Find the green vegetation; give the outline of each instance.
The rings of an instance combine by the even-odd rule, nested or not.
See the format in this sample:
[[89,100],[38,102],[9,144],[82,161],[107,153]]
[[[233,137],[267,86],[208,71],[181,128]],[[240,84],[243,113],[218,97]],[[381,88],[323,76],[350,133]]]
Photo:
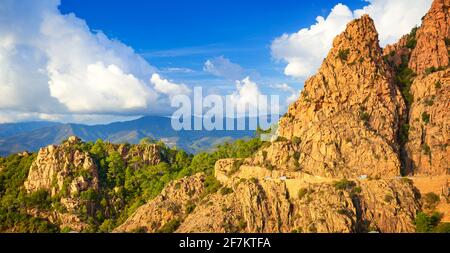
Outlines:
[[172,233],[176,231],[181,224],[181,221],[178,219],[174,219],[168,222],[159,229],[158,233]]
[[301,233],[303,232],[302,228],[298,228],[293,230],[290,232],[294,234]]
[[284,137],[280,136],[278,136],[276,140],[276,142],[284,142],[288,141],[288,139]]
[[241,218],[239,221],[237,229],[237,232],[241,232],[242,231],[247,227],[247,223],[244,218]]
[[295,145],[299,145],[301,143],[301,139],[298,137],[296,136],[292,138],[292,143]]
[[450,223],[440,223],[434,228],[433,232],[438,233],[450,233]]
[[447,47],[450,47],[450,38],[445,38],[445,43]]
[[358,186],[356,187],[354,187],[352,191],[352,194],[360,194],[362,192],[362,188]]
[[[201,172],[206,174],[204,197],[221,189],[221,194],[231,194],[231,189],[223,188],[213,174],[214,166],[217,160],[229,158],[246,158],[258,151],[264,143],[258,138],[247,141],[242,140],[217,146],[214,152],[202,153],[193,156],[181,150],[169,148],[160,142],[147,138],[142,140],[140,145],[156,144],[162,160],[158,165],[150,165],[137,155],[125,160],[110,143],[101,141],[76,144],[71,150],[82,150],[90,154],[98,168],[100,188],[97,192],[92,189],[81,191],[78,195],[82,205],[76,212],[83,221],[89,224],[89,229],[85,232],[110,232],[118,225],[122,223],[139,207],[157,196],[169,182]],[[56,210],[65,211],[60,202],[60,198],[68,195],[70,184],[74,178],[81,176],[88,178],[92,176],[86,171],[79,171],[67,176],[63,183],[62,191],[54,197],[50,197],[48,191],[41,190],[29,195],[25,191],[23,185],[35,155],[25,156],[14,155],[7,158],[0,158],[0,168],[4,168],[0,171],[0,231],[14,230],[16,232],[59,232],[58,228],[47,221],[42,219],[33,218],[25,212],[25,208],[36,208],[42,210]],[[167,232],[176,229],[180,221],[175,220],[168,223],[160,232]],[[195,209],[194,205],[186,206],[186,212],[191,212]],[[126,144],[124,148],[131,150],[137,146]]]
[[440,197],[436,194],[432,192],[425,194],[423,197],[424,208],[431,210],[435,209],[437,205],[438,205],[440,201]]
[[388,194],[386,194],[384,198],[384,201],[387,203],[389,203],[393,201],[394,199],[394,197]]
[[[103,169],[106,173],[107,182],[114,184],[107,186],[108,191],[103,197],[107,199],[118,197],[124,200],[126,204],[122,207],[118,206],[119,212],[111,217],[108,217],[106,211],[104,216],[115,221],[115,225],[120,224],[141,205],[151,199],[157,196],[168,183],[174,180],[201,172],[205,173],[206,175],[204,196],[218,191],[222,187],[213,174],[215,164],[217,160],[228,158],[246,158],[255,153],[264,143],[257,138],[247,141],[239,140],[232,144],[228,143],[218,146],[214,152],[208,153],[200,153],[194,156],[188,154],[182,150],[170,149],[161,143],[159,143],[160,151],[163,155],[163,162],[155,166],[147,166],[138,159],[135,159],[127,164],[120,161],[114,152],[107,157],[99,158],[99,165],[106,164]],[[195,206],[186,208],[188,212],[194,210]],[[94,149],[97,150],[103,150],[102,146]],[[114,190],[118,188],[121,189],[118,193]],[[237,163],[236,168],[241,167]],[[126,211],[120,213],[121,209]],[[112,208],[105,208],[109,211]],[[222,190],[224,194],[227,190]],[[165,227],[164,231],[169,231]]]
[[442,215],[441,214],[436,212],[430,215],[429,215],[425,213],[421,212],[419,213],[418,213],[415,220],[416,232],[421,233],[427,233],[434,232],[440,221],[442,217]]
[[406,42],[406,47],[410,49],[414,49],[416,47],[417,43],[416,35],[418,28],[419,27],[416,27],[412,29],[412,30],[408,36],[407,43]]
[[31,208],[33,207],[46,209],[50,207],[51,201],[47,193],[40,191],[28,196],[23,188],[23,184],[27,178],[29,169],[36,156],[32,155],[27,156],[13,155],[7,158],[0,158],[0,168],[4,168],[0,172],[0,231],[26,232],[35,233],[50,233],[59,232],[59,229],[54,225],[43,219],[32,217],[25,212],[25,208]]
[[185,211],[188,215],[189,214],[193,212],[195,210],[196,206],[195,204],[191,203],[187,205]]
[[436,81],[435,86],[436,89],[441,89],[442,85],[440,81],[438,81],[440,80]]
[[208,175],[204,183],[206,188],[203,194],[204,194],[204,196],[214,193],[216,193],[222,186],[218,180],[212,175]]
[[423,112],[422,115],[422,120],[426,125],[429,124],[430,120],[430,114],[426,113],[428,112]]
[[344,49],[346,50],[340,49],[338,53],[338,58],[342,60],[342,61],[346,61],[348,60],[348,56],[350,52],[350,49]]
[[416,76],[416,75],[413,70],[411,70],[408,66],[408,60],[407,56],[402,58],[402,62],[396,69],[396,73],[397,73],[396,77],[398,85],[401,91],[403,98],[404,98],[408,108],[410,108],[414,100],[413,96],[410,91],[413,81]]
[[258,125],[256,132],[256,137],[259,138],[263,135],[268,134],[270,134],[272,131],[272,129],[270,128],[266,130],[261,129]]
[[233,193],[233,190],[231,188],[227,187],[222,187],[220,191],[221,195],[227,195]]
[[360,118],[363,122],[368,123],[370,119],[370,114],[365,111],[365,108],[361,108],[359,114]]
[[405,145],[408,142],[409,138],[410,125],[408,124],[403,124],[400,129],[399,134],[400,143],[401,145]]
[[348,190],[353,188],[357,185],[352,181],[350,181],[346,179],[341,179],[343,180],[334,183],[335,188],[338,190]]
[[237,172],[243,164],[245,162],[242,160],[236,160],[233,164],[232,169],[227,173],[229,177],[230,176],[231,176]]
[[431,156],[431,149],[429,145],[425,143],[422,148],[424,155]]
[[300,200],[308,194],[308,189],[304,188],[300,189],[298,193],[298,197]]
[[428,75],[436,72],[441,71],[445,69],[446,68],[442,66],[438,67],[433,67],[435,66],[428,68],[425,70],[425,75]]

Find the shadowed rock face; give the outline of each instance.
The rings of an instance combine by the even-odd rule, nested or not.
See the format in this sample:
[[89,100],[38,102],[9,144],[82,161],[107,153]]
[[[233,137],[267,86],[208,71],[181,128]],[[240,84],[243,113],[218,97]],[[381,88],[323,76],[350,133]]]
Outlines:
[[420,76],[416,78],[412,86],[411,91],[414,97],[414,102],[411,107],[409,124],[410,128],[409,135],[409,140],[406,146],[409,160],[408,167],[415,175],[430,175],[434,176],[441,175],[450,175],[450,166],[449,162],[450,152],[449,145],[450,147],[450,115],[449,111],[450,105],[450,69],[448,69],[425,76]]
[[405,66],[409,67],[412,74],[409,92],[410,100],[409,111],[404,126],[409,130],[406,136],[407,140],[404,149],[403,158],[405,162],[405,172],[420,176],[438,176],[450,174],[450,167],[448,159],[450,152],[448,148],[450,144],[449,116],[450,76],[449,67],[450,37],[450,23],[449,16],[450,0],[435,0],[428,14],[424,16],[422,25],[409,35],[405,35],[398,43],[385,47],[384,54],[387,60],[397,71],[408,71]]
[[415,48],[412,52],[411,59],[408,66],[418,74],[422,74],[428,69],[432,67],[438,68],[441,67],[446,67],[450,64],[449,57],[450,43],[446,39],[450,38],[450,15],[449,11],[450,5],[450,0],[435,0],[432,5],[431,9],[423,19],[422,26],[417,30],[416,41],[417,39],[417,44]]
[[[408,65],[418,74],[411,87],[411,93],[414,99],[409,114],[409,141],[406,145],[408,157],[408,170],[417,175],[450,175],[449,157],[450,133],[449,125],[450,119],[449,113],[450,103],[450,72],[448,68],[449,64],[450,40],[450,0],[435,0],[428,14],[424,17],[422,26],[416,32],[417,45],[412,52]],[[432,72],[429,68],[434,68]]]
[[[299,138],[300,164],[302,168],[312,173],[324,176],[358,176],[364,173],[369,175],[382,174],[388,178],[400,174],[400,164],[398,156],[397,130],[401,120],[405,114],[405,105],[398,89],[394,83],[389,66],[385,64],[382,58],[382,51],[378,43],[378,36],[373,22],[367,15],[350,23],[345,31],[334,40],[333,47],[321,67],[318,73],[307,81],[301,98],[290,107],[288,113],[280,122],[279,134],[288,139]],[[377,170],[384,171],[377,174]]]

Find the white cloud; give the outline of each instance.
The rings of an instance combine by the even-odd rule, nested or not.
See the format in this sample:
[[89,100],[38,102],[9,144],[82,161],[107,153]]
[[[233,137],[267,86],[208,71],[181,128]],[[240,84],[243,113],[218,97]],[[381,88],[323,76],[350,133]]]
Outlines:
[[7,117],[7,111],[14,111],[23,115],[67,115],[73,113],[80,115],[84,114],[107,115],[137,115],[146,113],[167,111],[167,107],[160,107],[156,102],[164,98],[167,93],[154,90],[148,80],[157,71],[131,48],[116,40],[108,38],[103,32],[92,32],[84,20],[77,18],[74,14],[62,15],[58,9],[60,0],[27,1],[21,0],[1,0],[0,5],[0,95],[0,116]]
[[285,83],[281,84],[277,84],[271,87],[278,89],[279,89],[285,92],[290,93],[290,95],[286,100],[287,105],[288,105],[296,101],[298,98],[300,94],[300,91],[295,89],[287,84]]
[[194,73],[195,71],[193,69],[180,67],[171,67],[164,69],[163,72],[170,73],[184,73],[182,74]]
[[359,17],[365,14],[369,14],[374,20],[378,31],[381,44],[383,46],[397,42],[400,38],[402,36],[410,32],[413,27],[421,24],[421,19],[427,12],[430,8],[433,0],[416,0],[412,1],[408,0],[367,0],[370,4],[362,9],[356,10],[354,11],[355,17]]
[[326,19],[320,16],[316,18],[317,23],[308,28],[302,29],[298,32],[290,35],[286,34],[274,40],[271,47],[273,58],[285,60],[288,64],[285,70],[285,74],[289,76],[300,77],[307,76],[313,73],[320,64],[327,52],[331,46],[331,42],[336,35],[344,30],[347,23],[353,18],[353,14],[348,7],[341,4],[337,4]]
[[271,104],[270,97],[264,95],[260,90],[257,84],[250,79],[250,77],[247,77],[242,80],[236,81],[236,91],[230,95],[231,101],[233,105],[237,110],[238,116],[247,115],[253,117],[259,115],[267,115],[267,113],[276,112],[280,111],[279,105]]
[[60,118],[53,114],[31,113],[16,111],[3,110],[0,114],[0,124],[5,123],[9,123],[21,121],[55,121],[60,119]]
[[133,75],[124,73],[122,69],[113,64],[107,66],[102,62],[98,62],[93,64],[89,64],[77,73],[71,71],[65,72],[61,72],[55,69],[49,69],[50,80],[49,82],[50,94],[67,107],[72,112],[96,113],[121,111],[124,112],[130,111],[131,112],[146,109],[148,105],[148,101],[153,101],[157,98],[157,94],[148,87],[140,80]]
[[420,24],[422,15],[425,15],[431,5],[432,0],[418,0],[414,1],[406,0],[366,0],[370,4],[362,9],[352,11],[345,5],[339,4],[334,7],[328,17],[325,18],[320,16],[316,19],[317,23],[308,28],[304,28],[296,33],[290,34],[285,34],[273,41],[271,47],[272,55],[275,59],[284,61],[288,64],[285,69],[285,75],[301,78],[307,77],[312,74],[319,68],[322,61],[331,47],[333,38],[342,32],[345,28],[347,23],[353,19],[365,14],[369,14],[374,20],[380,36],[380,41],[382,46],[395,42],[403,35],[408,33],[413,27]]
[[154,89],[160,93],[168,95],[169,97],[173,97],[177,95],[188,95],[192,92],[191,91],[185,84],[177,84],[170,81],[166,79],[161,78],[159,74],[153,74],[150,81],[154,86]]
[[204,71],[216,76],[225,78],[229,80],[239,80],[243,78],[244,78],[244,69],[239,65],[232,62],[228,59],[222,56],[220,56],[206,61],[203,69]]

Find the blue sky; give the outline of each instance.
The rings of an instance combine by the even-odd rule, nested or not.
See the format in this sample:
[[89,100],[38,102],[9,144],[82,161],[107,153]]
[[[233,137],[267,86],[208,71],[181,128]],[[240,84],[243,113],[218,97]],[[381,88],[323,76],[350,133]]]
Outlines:
[[[203,65],[209,59],[222,56],[239,65],[255,78],[263,89],[271,84],[280,83],[287,83],[300,90],[303,81],[283,75],[285,63],[275,61],[271,56],[270,45],[273,40],[285,33],[295,32],[302,27],[307,27],[315,23],[315,19],[318,15],[327,16],[337,3],[343,2],[352,9],[360,8],[368,4],[362,0],[342,1],[319,0],[313,1],[285,0],[281,1],[267,0],[228,1],[224,0],[195,0],[191,1],[179,0],[154,0],[150,1],[134,0],[121,0],[109,1],[105,0],[87,1],[62,0],[61,13],[73,13],[86,21],[92,30],[101,30],[111,38],[115,38],[132,47],[154,66],[161,70],[166,78],[194,85],[222,85],[234,90],[234,84],[228,80],[211,75],[203,71]],[[181,69],[195,71],[181,71]]]
[[172,99],[180,94],[192,97],[194,87],[201,86],[205,93],[223,96],[232,95],[234,106],[250,102],[255,108],[261,105],[254,99],[260,95],[280,95],[281,114],[297,99],[305,80],[317,71],[332,45],[333,38],[344,30],[348,22],[367,13],[373,18],[380,36],[381,47],[395,42],[403,35],[409,33],[414,26],[420,25],[421,19],[430,7],[432,0],[345,0],[337,1],[261,0],[257,1],[207,0],[154,0],[150,1],[134,0],[38,0],[0,0],[0,91],[2,95],[0,102],[0,123],[36,120],[46,120],[83,123],[103,123],[139,117],[145,115],[171,115],[175,108],[170,106]]

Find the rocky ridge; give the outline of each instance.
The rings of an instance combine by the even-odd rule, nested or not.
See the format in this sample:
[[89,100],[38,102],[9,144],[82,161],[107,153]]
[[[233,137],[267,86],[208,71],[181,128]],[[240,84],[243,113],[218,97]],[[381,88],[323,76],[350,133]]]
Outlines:
[[[372,20],[366,15],[348,25],[346,31],[335,39],[333,47],[318,73],[307,81],[301,98],[289,108],[289,112],[280,122],[279,139],[267,145],[250,158],[221,160],[216,163],[215,176],[224,187],[216,193],[209,195],[198,201],[193,212],[184,217],[175,232],[367,232],[371,231],[388,232],[414,232],[413,220],[420,207],[416,190],[409,180],[401,178],[400,146],[397,131],[406,115],[406,106],[395,82],[391,68],[383,59],[382,51],[378,44],[378,36]],[[125,224],[136,224],[124,230],[133,231],[141,224],[142,213],[151,213],[153,209],[144,205]],[[184,179],[181,183],[189,185],[192,180]],[[159,198],[158,205],[164,203]],[[151,206],[157,205],[152,201]]]
[[[290,107],[286,116],[281,119],[279,129],[279,135],[290,140],[297,140],[300,156],[299,163],[301,168],[317,175],[333,177],[357,177],[361,175],[367,175],[391,177],[399,175],[401,164],[398,157],[399,147],[397,141],[397,130],[406,111],[404,103],[399,90],[395,84],[389,67],[383,60],[382,51],[378,43],[378,36],[373,22],[367,15],[350,23],[345,31],[334,40],[333,47],[316,75],[307,80],[300,99]],[[385,170],[377,172],[376,168]]]
[[[96,208],[94,201],[84,199],[83,195],[92,196],[99,193],[101,186],[101,182],[98,165],[91,156],[89,152],[85,151],[80,148],[82,141],[78,138],[73,136],[60,145],[53,145],[40,149],[36,159],[31,166],[24,187],[29,194],[35,193],[39,191],[47,191],[53,200],[57,200],[58,208],[54,206],[54,210],[45,210],[31,209],[27,212],[34,216],[47,219],[63,228],[69,228],[75,231],[81,231],[89,227],[79,216],[80,211],[85,208],[88,214],[94,215]],[[111,149],[119,153],[125,161],[138,158],[145,164],[155,165],[161,162],[161,153],[157,145],[122,145],[108,144],[108,149]]]
[[[379,46],[376,28],[370,17],[364,16],[348,24],[347,29],[333,41],[333,46],[317,74],[307,80],[300,99],[293,104],[279,123],[279,138],[265,145],[249,158],[220,160],[215,164],[214,175],[220,185],[219,191],[210,192],[207,188],[205,174],[198,174],[171,182],[160,195],[138,208],[115,232],[314,232],[415,232],[414,220],[418,212],[423,211],[423,196],[430,192],[438,192],[442,201],[449,200],[449,142],[448,115],[450,74],[448,68],[448,14],[449,0],[435,0],[429,13],[424,17],[423,24],[398,42],[383,49]],[[45,190],[56,196],[68,190],[61,202],[66,209],[76,210],[80,202],[77,193],[89,190],[97,191],[99,187],[98,169],[89,154],[77,149],[78,138],[72,138],[60,146],[52,146],[42,149],[32,166],[25,187],[29,193]],[[163,158],[157,146],[132,147],[111,145],[126,161],[137,156],[149,164],[158,164]],[[82,230],[83,226],[71,212],[53,213],[31,210],[32,215],[73,225],[75,230]]]
[[450,5],[450,0],[434,0],[431,8],[429,11],[423,18],[421,27],[417,29],[416,38],[416,44],[414,49],[411,54],[411,58],[409,62],[409,66],[416,74],[422,74],[432,69],[437,69],[448,66],[450,62],[449,54],[450,46],[450,15],[449,11]]
[[450,174],[448,161],[450,140],[448,124],[449,90],[450,26],[450,0],[436,0],[427,14],[423,18],[422,26],[413,29],[412,33],[404,36],[397,44],[387,46],[384,50],[384,57],[397,73],[397,81],[408,104],[408,111],[402,127],[404,143],[404,164],[406,173],[419,176],[437,176]]

